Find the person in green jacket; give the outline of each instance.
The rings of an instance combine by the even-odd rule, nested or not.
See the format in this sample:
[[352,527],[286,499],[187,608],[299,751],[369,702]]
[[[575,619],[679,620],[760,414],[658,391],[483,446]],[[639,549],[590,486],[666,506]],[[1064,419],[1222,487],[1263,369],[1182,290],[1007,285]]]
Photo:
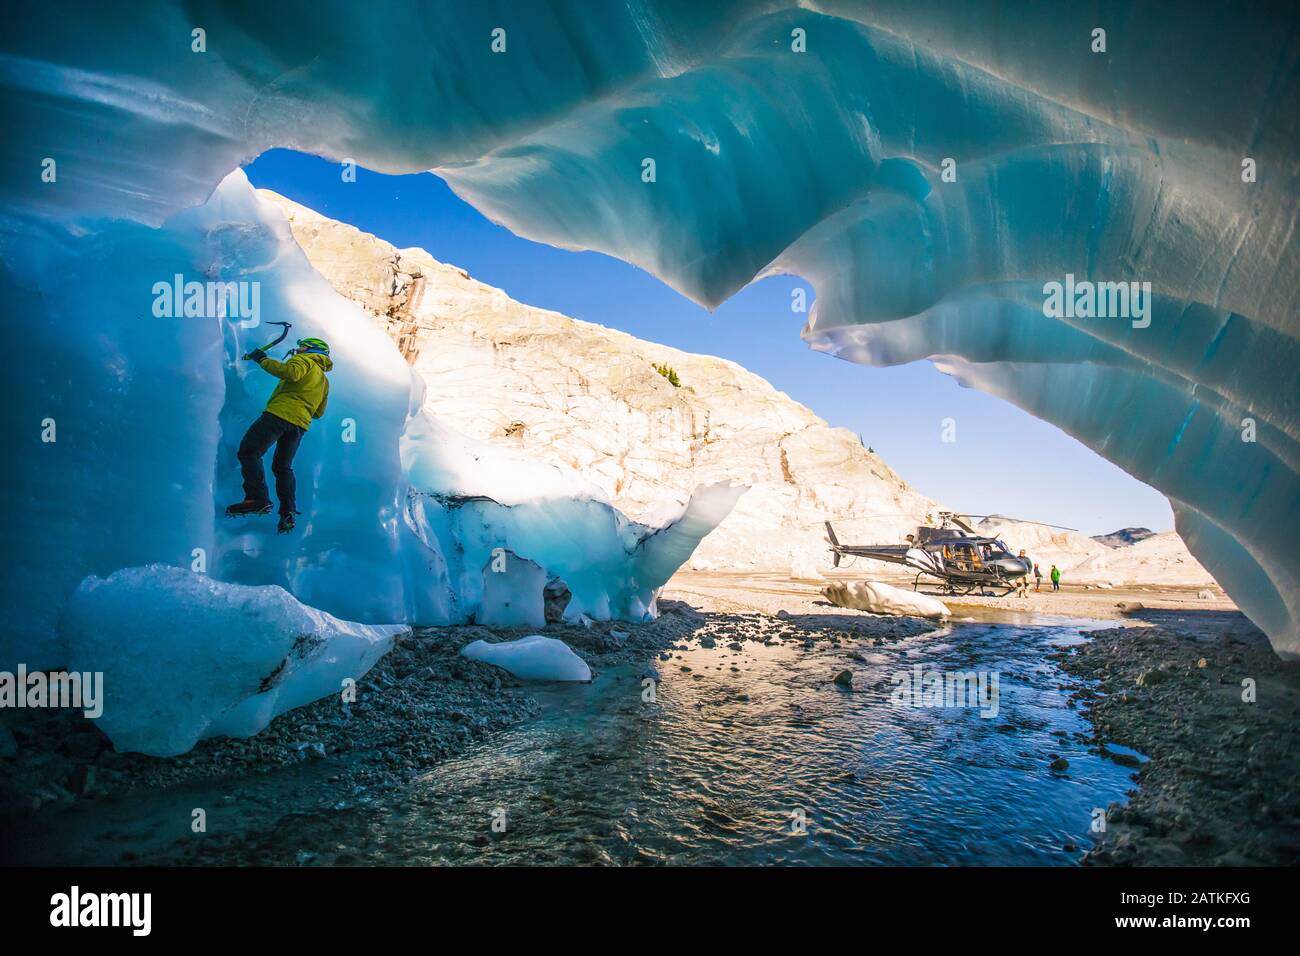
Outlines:
[[327,405],[329,389],[327,374],[333,367],[327,343],[319,338],[299,339],[287,362],[280,362],[270,358],[259,348],[244,356],[281,381],[274,390],[263,413],[247,430],[238,448],[245,500],[227,507],[229,516],[268,514],[271,508],[263,464],[264,454],[275,445],[272,467],[280,509],[278,532],[287,533],[295,527],[296,484],[291,465],[298,447],[312,420],[322,418]]
[[1053,564],[1050,570],[1050,577],[1052,584],[1052,591],[1060,591],[1061,571]]

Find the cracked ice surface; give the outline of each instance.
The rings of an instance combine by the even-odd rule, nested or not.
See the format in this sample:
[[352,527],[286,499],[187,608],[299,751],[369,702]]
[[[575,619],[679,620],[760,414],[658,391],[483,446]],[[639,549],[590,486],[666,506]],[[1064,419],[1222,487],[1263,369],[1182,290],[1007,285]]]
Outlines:
[[[1300,554],[1294,544],[1300,505],[1300,377],[1296,145],[1300,120],[1300,32],[1286,4],[1198,6],[1193,16],[1178,4],[822,0],[803,10],[768,2],[455,4],[404,8],[402,15],[195,0],[182,6],[155,1],[121,24],[108,6],[85,3],[28,12],[0,36],[0,100],[11,134],[0,140],[7,276],[28,362],[51,369],[64,341],[43,325],[53,316],[97,316],[105,386],[125,363],[152,363],[161,397],[176,380],[192,383],[194,404],[222,408],[201,350],[217,346],[199,329],[154,329],[172,348],[169,361],[135,352],[137,329],[103,302],[130,309],[121,274],[67,251],[96,242],[105,257],[149,248],[152,269],[171,267],[164,247],[187,242],[171,224],[158,236],[143,228],[202,201],[233,167],[273,145],[290,147],[394,173],[433,168],[478,208],[521,234],[568,247],[601,249],[644,267],[707,306],[716,304],[760,274],[787,271],[807,277],[818,296],[803,337],[811,346],[859,363],[894,363],[921,359],[1054,423],[1170,497],[1188,547],[1285,654],[1300,653]],[[1042,313],[1042,285],[1065,277],[1151,282],[1154,306],[1146,329],[1115,319],[1047,319]],[[326,593],[332,560],[366,571],[388,559],[427,561],[405,544],[384,559],[340,532],[335,545],[282,568],[310,593]],[[192,547],[214,534],[205,518],[181,512],[147,545],[93,545],[101,562]],[[58,261],[79,294],[15,283],[12,274]],[[41,463],[8,477],[6,508],[27,508]],[[176,460],[172,482],[187,486],[210,458]],[[41,156],[59,157],[59,184],[41,184],[36,173]],[[214,443],[192,420],[174,419],[183,441]],[[396,523],[414,518],[400,503],[365,503]],[[125,437],[124,453],[153,451],[148,433]],[[128,400],[110,389],[99,394],[96,415]],[[47,506],[80,511],[83,499],[55,494]],[[194,26],[207,30],[208,53],[189,51]],[[489,40],[494,27],[506,29],[507,52],[494,55]],[[1089,50],[1093,28],[1107,29],[1106,53]],[[656,182],[642,182],[643,159],[655,159]],[[1257,181],[1241,181],[1244,157],[1255,161]],[[383,420],[375,430],[385,441],[401,427]],[[1253,420],[1256,442],[1242,442],[1243,419]],[[955,182],[940,176],[946,158],[956,159]],[[143,510],[149,487],[122,505]],[[792,51],[793,32],[803,31],[807,52]],[[105,230],[97,218],[130,220]]]

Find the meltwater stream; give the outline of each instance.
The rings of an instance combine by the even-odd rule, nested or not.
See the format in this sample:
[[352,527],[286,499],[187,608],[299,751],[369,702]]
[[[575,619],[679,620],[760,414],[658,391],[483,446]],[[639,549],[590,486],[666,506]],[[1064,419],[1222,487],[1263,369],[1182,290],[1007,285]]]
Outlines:
[[[1075,620],[1043,624],[967,623],[881,645],[859,637],[841,644],[749,641],[707,648],[696,645],[655,662],[654,700],[645,699],[648,664],[599,670],[592,684],[534,685],[528,691],[542,703],[541,716],[485,740],[428,772],[380,787],[338,781],[340,766],[325,761],[155,793],[135,793],[62,811],[8,848],[19,861],[53,863],[167,862],[189,852],[188,862],[239,864],[712,864],[1069,865],[1090,847],[1094,815],[1126,797],[1132,771],[1100,756],[1090,726],[1068,701],[1075,682],[1050,659],[1057,648],[1082,641],[1081,630],[1105,625]],[[997,714],[986,718],[978,707],[921,708],[894,703],[891,676],[920,664],[924,671],[998,674]],[[207,833],[191,833],[191,807],[210,807]],[[834,684],[833,675],[847,668],[854,675],[851,689]],[[743,638],[746,618],[734,617],[725,629]]]
[[[1087,847],[1095,810],[1125,797],[1131,771],[1098,756],[1086,721],[1069,706],[1063,676],[1046,656],[1063,644],[1081,641],[1078,620],[1066,627],[963,624],[889,645],[831,649],[745,643],[742,650],[692,648],[659,663],[655,701],[644,701],[643,668],[605,672],[592,684],[539,690],[545,714],[416,779],[397,807],[351,818],[360,829],[345,840],[365,861],[412,864],[1009,864],[1054,865],[1075,863]],[[999,674],[998,714],[987,718],[974,708],[917,708],[893,704],[890,675],[915,665],[946,671],[990,671]],[[830,678],[844,667],[854,672],[853,690],[841,689]],[[1064,771],[1049,769],[1057,757],[1069,761]]]

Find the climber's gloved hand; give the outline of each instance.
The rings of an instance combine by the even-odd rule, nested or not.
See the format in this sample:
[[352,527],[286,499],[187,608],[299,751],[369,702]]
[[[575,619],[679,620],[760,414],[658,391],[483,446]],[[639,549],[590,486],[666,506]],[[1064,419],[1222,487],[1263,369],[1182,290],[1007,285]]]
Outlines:
[[267,358],[267,353],[260,348],[252,350],[243,357],[246,360],[255,362],[260,364],[263,360]]

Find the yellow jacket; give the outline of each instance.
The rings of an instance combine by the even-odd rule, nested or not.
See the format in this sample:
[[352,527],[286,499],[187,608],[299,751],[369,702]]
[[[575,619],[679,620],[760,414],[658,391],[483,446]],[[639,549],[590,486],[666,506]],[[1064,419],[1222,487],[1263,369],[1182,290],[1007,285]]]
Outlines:
[[321,418],[325,411],[328,399],[329,383],[325,374],[333,368],[331,358],[322,354],[313,353],[295,355],[284,363],[268,357],[258,363],[262,369],[281,380],[273,392],[266,407],[266,411],[306,430],[312,420]]

